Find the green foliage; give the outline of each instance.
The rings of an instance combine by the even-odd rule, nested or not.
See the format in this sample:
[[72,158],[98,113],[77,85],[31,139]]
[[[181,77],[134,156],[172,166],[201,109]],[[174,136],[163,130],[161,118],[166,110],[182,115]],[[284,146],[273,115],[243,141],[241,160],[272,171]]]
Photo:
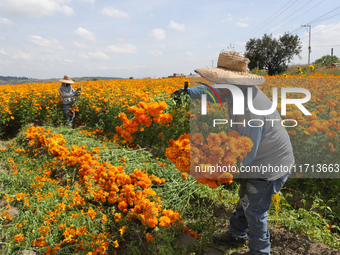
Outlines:
[[314,61],[315,65],[320,65],[324,67],[331,67],[332,64],[335,63],[339,62],[339,58],[337,56],[325,55],[320,58]]
[[274,75],[282,72],[287,69],[287,65],[295,56],[300,54],[302,49],[302,45],[300,39],[297,35],[294,36],[287,33],[283,34],[285,35],[279,37],[279,39],[273,38],[273,36],[265,34],[261,39],[257,39],[253,38],[249,40],[246,44],[246,51],[245,56],[249,58],[250,62],[248,66],[251,70],[255,68],[261,69],[265,69],[268,73],[268,75]]
[[307,206],[306,200],[302,199],[301,202],[303,203],[302,207],[298,206],[295,203],[294,209],[288,201],[292,200],[296,194],[288,193],[287,192],[286,196],[281,196],[281,201],[282,201],[280,213],[280,223],[287,227],[291,231],[307,236],[312,240],[322,242],[336,248],[340,245],[340,238],[339,233],[340,229],[338,224],[330,225],[330,216],[335,214],[330,207],[324,205],[324,201],[317,196],[314,196],[311,204]]

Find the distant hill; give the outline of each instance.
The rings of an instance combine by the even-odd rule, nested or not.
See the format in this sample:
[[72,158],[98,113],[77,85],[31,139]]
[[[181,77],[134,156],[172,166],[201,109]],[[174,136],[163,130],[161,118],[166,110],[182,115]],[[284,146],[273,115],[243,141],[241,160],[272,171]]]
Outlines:
[[[62,78],[41,79],[37,79],[25,77],[7,76],[0,76],[0,85],[8,85],[6,84],[12,85],[28,83],[39,83],[56,82],[60,82],[58,81]],[[111,80],[122,79],[124,78],[114,77],[104,77],[99,76],[95,77],[81,77],[71,78],[76,82],[88,80]]]

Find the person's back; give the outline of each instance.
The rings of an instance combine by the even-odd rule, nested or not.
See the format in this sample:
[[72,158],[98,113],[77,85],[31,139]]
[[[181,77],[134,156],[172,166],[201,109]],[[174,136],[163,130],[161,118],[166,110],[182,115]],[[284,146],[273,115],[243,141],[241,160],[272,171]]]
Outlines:
[[[243,163],[243,164],[249,167],[243,169],[248,171],[246,173],[246,178],[257,178],[269,180],[274,180],[286,175],[288,170],[294,165],[294,159],[293,150],[288,133],[285,128],[281,125],[282,120],[277,110],[268,115],[258,115],[251,112],[248,105],[248,100],[244,100],[245,104],[244,107],[245,111],[245,115],[232,115],[232,104],[229,104],[229,115],[233,122],[234,123],[245,123],[245,125],[236,124],[231,128],[237,131],[242,135],[248,136],[253,140],[261,140],[256,151],[256,155],[251,159],[249,154]],[[257,86],[251,86],[252,90],[252,106],[257,110],[261,111],[270,109],[272,106],[272,102]],[[244,92],[245,98],[247,98],[247,88],[241,90]],[[254,129],[258,129],[254,134]],[[250,171],[252,167],[254,171]],[[260,172],[255,172],[256,169]]]

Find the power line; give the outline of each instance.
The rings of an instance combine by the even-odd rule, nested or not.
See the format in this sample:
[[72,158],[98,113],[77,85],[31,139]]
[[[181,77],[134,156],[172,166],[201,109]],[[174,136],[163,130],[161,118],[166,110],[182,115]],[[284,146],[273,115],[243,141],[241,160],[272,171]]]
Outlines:
[[[317,34],[318,34],[327,30],[339,24],[340,23],[336,23],[329,26],[330,27],[320,29],[315,32],[314,31],[314,35]],[[306,37],[301,38],[304,39],[308,37]],[[340,12],[339,13],[340,15]]]
[[319,45],[315,46],[312,47],[336,47],[340,46],[340,45]]
[[[267,19],[260,24],[251,34],[247,35],[244,36],[238,39],[237,41],[243,40],[244,38],[248,38],[250,37],[264,27],[271,21],[272,21],[278,17],[285,11],[293,5],[297,0],[289,5],[290,6],[286,6],[292,1],[295,1],[293,0],[289,0],[289,1],[285,3],[283,7],[281,8]],[[282,9],[283,8],[285,9]],[[278,13],[280,14],[277,14]]]
[[[284,26],[285,26],[291,22],[302,16],[308,12],[322,3],[326,1],[327,0],[324,0],[322,1],[308,9],[308,10],[304,12],[298,16],[290,20],[286,23],[281,26],[275,30],[271,31],[273,32],[277,31],[279,29]],[[301,9],[300,7],[300,9],[294,12],[295,13]],[[299,29],[295,29],[298,30],[302,27],[297,28]],[[306,4],[305,4],[306,6],[309,2]],[[292,15],[291,13],[290,17]],[[292,31],[291,34],[293,33]]]
[[[335,17],[340,14],[340,10],[340,6],[337,6],[337,7],[321,15],[313,20],[307,23],[314,26],[323,21],[331,19]],[[313,35],[317,34],[330,28],[338,24],[333,24],[333,25],[325,29],[321,29],[316,32],[313,33]],[[292,34],[297,31],[302,28],[301,27],[299,28],[294,30],[289,33]],[[302,38],[302,40],[307,38],[307,36],[306,36]],[[337,11],[338,9],[339,11]],[[329,16],[330,15],[332,16]]]
[[322,29],[319,30],[314,33],[315,34],[317,34],[324,31],[329,29],[339,24],[340,23],[337,23],[333,24],[326,28]]
[[[301,7],[294,12],[287,16],[287,17],[283,19],[279,22],[266,31],[264,32],[266,33],[276,26],[277,25],[281,23],[283,21],[287,19],[297,12],[301,10],[303,8]],[[310,1],[306,3],[303,7],[304,7],[308,4],[314,0],[310,0]],[[280,27],[279,28],[275,30],[275,31],[279,29]],[[272,30],[271,32],[273,32]]]
[[[340,6],[337,7],[326,13],[313,20],[307,23],[316,23],[320,21],[322,21],[327,19],[329,18],[322,19],[324,20],[318,20],[320,19],[329,14],[330,14],[335,11],[339,9],[340,9]],[[339,13],[335,14],[336,15]]]

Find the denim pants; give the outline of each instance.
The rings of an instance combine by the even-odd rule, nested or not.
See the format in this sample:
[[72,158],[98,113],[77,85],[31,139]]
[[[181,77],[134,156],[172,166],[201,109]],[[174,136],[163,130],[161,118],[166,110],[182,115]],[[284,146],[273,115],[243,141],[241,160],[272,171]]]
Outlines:
[[251,253],[255,255],[266,254],[270,254],[270,234],[267,225],[268,214],[267,213],[270,207],[272,199],[272,195],[278,193],[290,175],[288,174],[281,178],[273,181],[268,181],[261,179],[248,179],[244,181],[240,188],[239,193],[240,199],[235,212],[231,215],[229,229],[229,234],[238,240],[247,240],[249,231],[249,241],[248,246]]
[[[70,108],[74,105],[72,104],[63,104],[63,109],[64,115],[66,119],[68,125],[72,125],[74,117],[75,117],[75,112],[72,113],[70,110]],[[69,114],[70,112],[71,114],[71,115]]]

